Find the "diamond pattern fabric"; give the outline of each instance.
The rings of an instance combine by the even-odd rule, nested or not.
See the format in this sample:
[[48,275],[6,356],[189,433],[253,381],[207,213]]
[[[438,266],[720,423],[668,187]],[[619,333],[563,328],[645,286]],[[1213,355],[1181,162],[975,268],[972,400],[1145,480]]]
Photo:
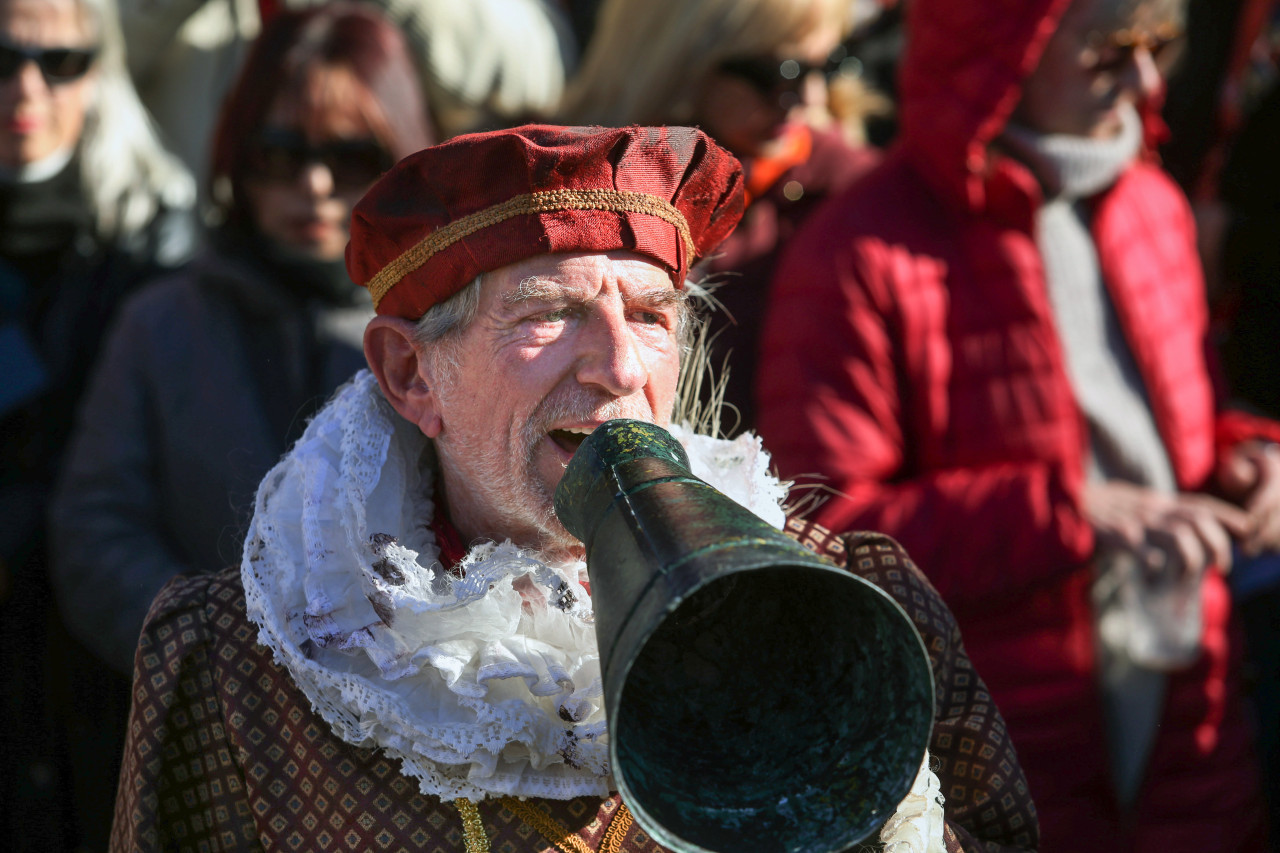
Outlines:
[[[466,851],[483,849],[464,823],[465,806],[426,796],[381,751],[353,746],[337,738],[256,638],[256,631],[246,618],[244,594],[237,569],[215,574],[174,579],[154,602],[136,656],[133,704],[117,802],[111,850],[274,851]],[[953,617],[921,573],[893,540],[876,534],[833,535],[817,526],[792,519],[787,530],[807,546],[884,588],[910,615],[925,642],[934,671],[937,702],[931,752],[946,801],[948,850],[1033,850],[1039,842],[1034,806],[1002,719],[965,654]],[[488,848],[495,853],[537,851],[641,853],[664,850],[637,825],[616,794],[608,798],[580,798],[566,801],[490,799],[474,803]]]

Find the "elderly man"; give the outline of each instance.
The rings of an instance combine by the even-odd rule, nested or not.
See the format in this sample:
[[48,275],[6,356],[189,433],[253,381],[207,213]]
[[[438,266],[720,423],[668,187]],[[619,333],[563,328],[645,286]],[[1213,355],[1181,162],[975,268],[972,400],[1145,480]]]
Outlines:
[[1164,65],[1174,53],[1182,16],[1178,0],[913,0],[902,73],[901,136],[885,164],[814,220],[780,268],[766,327],[757,388],[761,433],[785,477],[817,476],[834,494],[812,517],[832,529],[880,529],[904,542],[955,612],[973,657],[1008,719],[1037,799],[1046,850],[1258,850],[1263,831],[1249,727],[1241,706],[1239,651],[1224,577],[1234,547],[1253,553],[1280,545],[1280,460],[1260,442],[1276,425],[1219,410],[1210,367],[1205,297],[1189,204],[1150,156]]
[[[116,812],[115,849],[192,849],[659,850],[613,791],[590,595],[581,547],[557,521],[550,498],[577,445],[604,420],[623,416],[671,427],[707,480],[781,526],[780,489],[754,436],[724,443],[672,423],[690,317],[684,285],[689,265],[732,230],[741,212],[742,175],[736,161],[699,131],[686,128],[585,129],[532,126],[458,138],[403,160],[355,208],[347,263],[355,280],[369,286],[378,310],[366,333],[367,370],[342,387],[261,486],[240,569],[172,582],[152,607],[138,650],[134,708]],[[894,542],[875,535],[838,537],[795,521],[788,528],[808,545],[886,589],[911,615],[932,660],[937,700],[930,754],[945,800],[945,819],[923,771],[924,793],[890,827],[909,850],[1034,848],[1038,840],[1034,807],[998,713],[969,665],[949,612]]]

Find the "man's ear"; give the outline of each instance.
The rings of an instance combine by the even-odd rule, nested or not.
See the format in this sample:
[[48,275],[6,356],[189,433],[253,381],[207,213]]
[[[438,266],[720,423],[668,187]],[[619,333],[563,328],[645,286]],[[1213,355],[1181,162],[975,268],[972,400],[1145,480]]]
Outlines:
[[438,397],[434,392],[434,380],[415,340],[415,324],[405,318],[377,316],[368,323],[364,335],[364,349],[366,360],[377,379],[385,398],[402,417],[416,424],[428,438],[435,438],[440,432],[443,425]]

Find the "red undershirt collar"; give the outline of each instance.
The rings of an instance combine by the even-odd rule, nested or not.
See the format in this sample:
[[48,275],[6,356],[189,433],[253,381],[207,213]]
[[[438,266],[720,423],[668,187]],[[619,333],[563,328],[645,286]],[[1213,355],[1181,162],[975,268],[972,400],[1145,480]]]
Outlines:
[[444,568],[452,574],[460,577],[464,574],[459,565],[466,555],[467,551],[462,542],[461,536],[452,523],[448,520],[443,511],[438,508],[429,526],[436,539],[437,544],[440,550],[439,559]]

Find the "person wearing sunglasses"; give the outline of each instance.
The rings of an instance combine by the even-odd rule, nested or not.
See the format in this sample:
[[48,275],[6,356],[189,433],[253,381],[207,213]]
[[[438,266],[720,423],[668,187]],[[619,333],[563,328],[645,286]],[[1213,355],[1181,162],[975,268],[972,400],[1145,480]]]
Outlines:
[[85,401],[51,518],[56,538],[55,579],[66,618],[86,644],[122,676],[131,673],[138,633],[154,593],[175,574],[218,570],[238,560],[240,539],[257,484],[331,392],[364,363],[360,336],[372,310],[366,291],[350,282],[343,260],[352,205],[399,158],[434,142],[435,132],[403,34],[375,9],[337,2],[280,14],[262,30],[223,103],[213,143],[210,196],[218,203],[206,250],[184,270],[153,282],[128,301],[108,340],[99,370]]
[[127,703],[96,703],[99,665],[71,639],[58,617],[51,584],[45,516],[79,401],[96,359],[103,331],[126,295],[144,281],[187,260],[195,245],[195,181],[154,132],[128,74],[114,0],[0,0],[0,517],[0,669],[6,673],[0,715],[0,802],[0,848],[8,850],[102,848],[109,825],[106,797],[78,799],[76,793],[110,789],[119,749],[114,729],[123,725]]
[[803,227],[780,264],[767,314],[757,391],[761,432],[782,473],[831,491],[810,517],[833,529],[878,529],[904,542],[957,613],[966,644],[1003,712],[1035,796],[1045,851],[1263,851],[1268,837],[1253,736],[1243,703],[1240,625],[1224,576],[1238,557],[1280,550],[1280,423],[1228,408],[1214,366],[1203,277],[1189,201],[1154,157],[1164,80],[1186,19],[1183,0],[911,0],[900,72],[899,136],[882,164]]
[[715,293],[723,308],[708,321],[712,363],[723,385],[705,395],[709,403],[723,393],[723,428],[727,433],[750,429],[754,421],[751,387],[756,367],[755,345],[764,299],[779,249],[797,227],[821,201],[870,168],[877,155],[862,143],[862,119],[877,101],[857,80],[858,60],[846,52],[841,43],[861,21],[854,18],[851,4],[842,0],[605,0],[599,8],[596,29],[557,116],[562,122],[607,124],[696,124],[742,160],[747,183],[747,208],[743,223],[696,272],[708,284],[733,282]]

